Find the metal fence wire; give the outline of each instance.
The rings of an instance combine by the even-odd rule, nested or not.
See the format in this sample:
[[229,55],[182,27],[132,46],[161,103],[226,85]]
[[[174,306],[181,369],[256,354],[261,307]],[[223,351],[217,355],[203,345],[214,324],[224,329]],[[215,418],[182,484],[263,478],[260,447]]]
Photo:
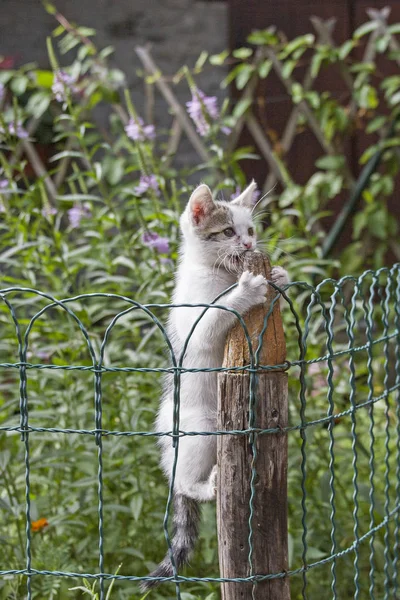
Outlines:
[[[127,297],[113,294],[85,294],[58,300],[49,294],[33,289],[13,287],[0,291],[3,308],[1,314],[3,325],[13,323],[16,355],[4,357],[0,365],[3,381],[12,379],[19,388],[19,411],[0,409],[5,416],[0,428],[3,443],[20,434],[24,450],[25,492],[25,564],[14,570],[1,563],[0,577],[26,576],[28,600],[35,596],[34,581],[43,577],[99,580],[99,599],[104,600],[110,581],[139,582],[147,579],[145,565],[142,573],[114,574],[105,570],[104,499],[104,445],[113,437],[155,438],[168,435],[175,448],[175,459],[163,524],[166,546],[171,548],[170,527],[175,468],[179,453],[179,440],[184,436],[209,435],[252,435],[252,427],[242,431],[181,431],[179,421],[180,381],[183,374],[222,369],[185,368],[183,355],[175,356],[163,325],[165,314],[172,304],[141,304]],[[399,598],[400,418],[400,264],[365,273],[358,278],[347,276],[338,281],[327,278],[315,287],[303,282],[290,283],[283,291],[277,288],[274,302],[283,297],[286,306],[282,308],[289,361],[280,367],[289,370],[289,424],[286,430],[289,440],[289,572],[252,574],[251,565],[252,520],[249,520],[249,577],[230,580],[237,582],[289,577],[293,597],[320,599],[323,593],[333,598]],[[32,540],[31,488],[33,477],[30,446],[32,438],[45,435],[58,436],[89,436],[92,440],[97,457],[98,570],[89,573],[36,568]],[[104,377],[109,372],[120,378],[139,373],[153,378],[156,373],[171,373],[174,381],[174,409],[172,430],[160,433],[150,430],[104,428],[103,423]],[[94,377],[94,427],[85,429],[37,425],[40,411],[36,411],[33,421],[30,415],[29,389],[31,374],[42,370],[88,372]],[[144,335],[148,326],[157,328],[169,355],[169,362],[165,367],[116,365],[106,358],[112,332],[119,320],[131,313],[144,315],[140,323]],[[90,364],[60,364],[47,360],[40,363],[30,362],[32,333],[46,313],[56,329],[59,315],[67,313],[75,333],[82,336],[90,358]],[[78,315],[81,306],[94,300],[104,300],[108,307],[117,307],[101,340],[93,337]],[[175,583],[176,598],[180,599],[186,582],[222,582],[221,576],[190,577],[174,570],[174,577],[164,578],[167,583]],[[270,365],[258,365],[255,352],[249,364],[241,369],[251,374],[251,393],[255,393],[257,372],[278,367]],[[192,305],[206,310],[225,310],[222,295],[211,305]],[[253,397],[250,404],[249,424],[257,402]],[[249,484],[253,498],[255,481],[254,472]],[[0,491],[0,499],[7,500],[5,486]],[[265,435],[276,433],[277,429],[256,432]],[[28,318],[26,313],[33,308],[34,314]]]

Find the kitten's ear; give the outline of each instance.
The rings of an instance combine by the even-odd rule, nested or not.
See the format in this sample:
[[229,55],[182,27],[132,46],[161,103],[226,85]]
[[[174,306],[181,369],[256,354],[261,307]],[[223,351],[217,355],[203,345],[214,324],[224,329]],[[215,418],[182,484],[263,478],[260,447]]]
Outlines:
[[188,204],[188,210],[191,219],[195,225],[200,225],[202,220],[212,212],[216,207],[216,206],[213,200],[212,193],[208,186],[204,184],[201,184],[195,189],[190,198]]
[[229,204],[243,206],[249,208],[254,208],[254,202],[253,195],[257,187],[256,181],[252,180],[248,187],[236,198]]

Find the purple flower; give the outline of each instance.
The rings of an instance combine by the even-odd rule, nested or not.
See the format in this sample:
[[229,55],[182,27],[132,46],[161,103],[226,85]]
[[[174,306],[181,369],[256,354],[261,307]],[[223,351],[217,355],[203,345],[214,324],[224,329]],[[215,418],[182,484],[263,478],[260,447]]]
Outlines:
[[0,182],[0,189],[4,189],[8,187],[9,183],[7,179],[1,179]]
[[192,92],[192,100],[186,103],[188,113],[195,124],[198,132],[201,136],[205,136],[209,131],[210,128],[209,119],[216,120],[219,116],[219,111],[216,96],[209,97],[204,94],[201,90],[197,89]]
[[50,359],[51,355],[52,354],[48,351],[44,350],[37,350],[36,352],[36,356],[41,359],[44,360],[48,361]]
[[156,232],[145,232],[142,236],[142,243],[147,246],[154,249],[161,254],[165,254],[169,253],[169,242],[168,238],[159,236]]
[[3,85],[0,81],[0,102],[2,101],[5,95],[5,88],[4,83]]
[[82,217],[90,217],[91,213],[88,207],[80,205],[75,205],[74,207],[68,210],[68,216],[70,225],[72,229],[79,227]]
[[224,135],[229,135],[231,132],[231,128],[230,128],[226,126],[222,126],[221,129],[222,133],[226,134]]
[[158,197],[160,194],[159,185],[157,179],[155,175],[142,175],[140,179],[139,185],[134,188],[135,194],[141,196],[151,188]]
[[51,352],[44,350],[38,350],[34,349],[33,351],[28,349],[27,354],[27,358],[30,359],[34,356],[35,356],[40,359],[47,361],[49,360],[51,356]]
[[20,139],[25,139],[29,137],[29,135],[25,128],[23,127],[21,122],[19,120],[17,123],[13,122],[9,123],[8,129],[10,134],[15,136],[19,138]]
[[[254,204],[256,204],[261,194],[260,190],[255,189],[252,195],[252,200]],[[242,192],[241,188],[238,186],[237,185],[235,192],[232,194],[230,199],[231,201],[239,197]]]
[[52,91],[55,97],[58,102],[65,102],[67,97],[67,89],[71,89],[71,92],[75,92],[76,88],[73,84],[75,83],[76,79],[64,71],[60,70],[55,72],[54,77],[54,81],[52,87]]
[[[174,261],[170,258],[164,257],[160,257],[159,260],[159,262],[167,267],[172,268],[174,268]],[[152,260],[150,260],[149,263],[152,267],[156,268],[158,265],[158,261]]]
[[135,141],[140,141],[151,140],[155,138],[155,129],[154,125],[144,125],[143,121],[140,117],[130,118],[128,124],[124,127],[127,137]]
[[42,208],[41,213],[44,217],[48,218],[50,216],[57,214],[57,212],[58,212],[56,208],[49,205],[47,205]]

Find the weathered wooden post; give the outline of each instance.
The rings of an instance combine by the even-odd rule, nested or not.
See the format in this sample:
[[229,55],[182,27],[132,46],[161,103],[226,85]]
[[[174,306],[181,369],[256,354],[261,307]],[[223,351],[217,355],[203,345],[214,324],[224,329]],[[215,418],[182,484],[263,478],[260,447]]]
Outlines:
[[[257,451],[255,489],[252,524],[252,575],[262,575],[285,572],[288,568],[287,493],[287,433],[255,434],[254,441]],[[232,435],[218,436],[218,479],[217,512],[220,573],[224,579],[250,576],[248,536],[250,510],[252,445],[249,435]],[[287,373],[275,370],[264,370],[257,373],[255,417],[254,428],[283,428],[287,426],[288,418],[287,389]],[[243,371],[226,371],[219,374],[219,391],[218,430],[246,430],[249,426],[249,392],[250,374]],[[223,582],[221,586],[223,600],[290,600],[289,578],[282,577],[257,582],[252,596],[253,585],[248,583]],[[259,357],[259,365],[276,365],[285,363],[286,349],[279,306],[277,301],[270,317]],[[238,322],[229,333],[225,348],[224,367],[242,366],[250,364],[248,345],[241,326]],[[243,318],[249,331],[254,353],[258,346],[258,339],[269,304],[276,292],[269,287],[266,306],[255,307]],[[248,253],[243,267],[255,274],[261,273],[270,280],[270,263],[262,253]]]

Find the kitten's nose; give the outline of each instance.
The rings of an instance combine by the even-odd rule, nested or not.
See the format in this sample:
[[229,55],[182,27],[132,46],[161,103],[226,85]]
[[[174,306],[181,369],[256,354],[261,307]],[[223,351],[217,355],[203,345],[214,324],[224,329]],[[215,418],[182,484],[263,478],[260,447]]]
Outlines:
[[250,241],[246,242],[243,242],[243,246],[247,249],[251,249],[252,247],[252,242]]

